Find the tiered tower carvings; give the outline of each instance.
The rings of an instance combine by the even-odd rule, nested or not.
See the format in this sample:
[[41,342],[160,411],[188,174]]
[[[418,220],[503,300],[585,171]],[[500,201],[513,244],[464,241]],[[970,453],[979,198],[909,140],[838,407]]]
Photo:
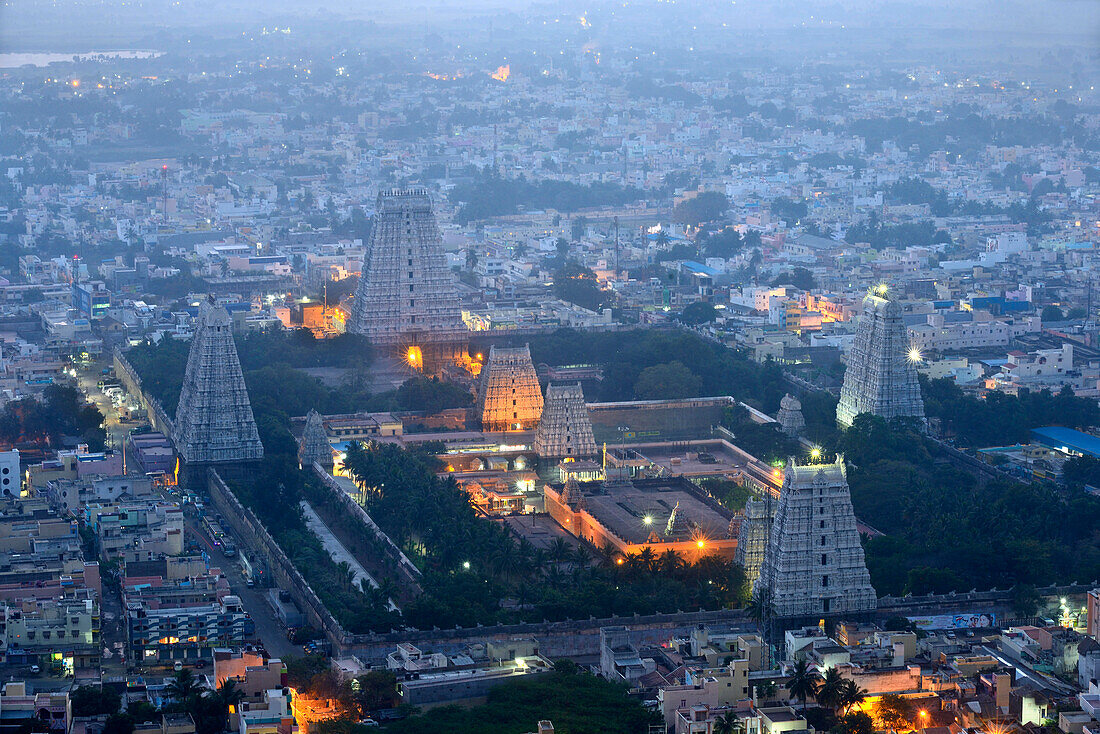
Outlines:
[[185,462],[192,464],[220,463],[248,461],[262,458],[263,452],[232,334],[230,316],[224,307],[207,300],[200,305],[197,327],[192,341],[174,424],[174,440],[177,451]]
[[855,417],[862,413],[873,413],[887,419],[902,417],[924,418],[923,405],[915,365],[910,357],[907,333],[898,302],[889,299],[884,285],[866,296],[863,302],[863,312],[848,359],[840,400],[837,407],[837,422],[842,427],[850,426]]
[[401,349],[416,346],[435,352],[454,352],[467,338],[467,331],[461,319],[457,289],[451,272],[447,267],[442,245],[442,240],[427,189],[414,188],[383,191],[379,195],[361,278],[355,297],[349,322],[349,330],[367,337],[377,347]]
[[479,385],[477,406],[483,431],[513,431],[534,429],[543,413],[543,397],[528,346],[520,348],[491,348],[488,360],[481,373]]
[[789,462],[759,577],[754,586],[754,596],[768,601],[773,613],[780,618],[810,617],[867,612],[876,609],[876,595],[870,581],[852,507],[843,458],[838,456],[835,463],[802,465]]
[[311,410],[307,415],[304,430],[299,442],[298,458],[301,467],[307,469],[311,468],[314,462],[319,462],[321,466],[331,471],[333,467],[333,451],[325,430],[322,418],[316,410]]
[[738,534],[738,542],[735,554],[735,562],[743,568],[747,582],[751,587],[759,576],[765,553],[769,542],[772,524],[774,519],[775,501],[769,496],[765,498],[750,498],[746,503]]
[[546,458],[564,458],[568,457],[583,458],[595,456],[598,451],[580,383],[547,385],[543,411],[536,430],[534,446],[537,455]]
[[782,398],[777,416],[777,420],[783,432],[793,438],[799,437],[805,429],[805,420],[801,408],[801,403],[795,396],[788,394]]

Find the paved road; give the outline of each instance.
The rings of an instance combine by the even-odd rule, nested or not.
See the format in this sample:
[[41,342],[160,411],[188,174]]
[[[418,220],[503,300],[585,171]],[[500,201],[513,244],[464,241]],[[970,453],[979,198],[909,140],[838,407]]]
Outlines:
[[[379,584],[354,557],[332,532],[308,502],[302,500],[301,507],[305,516],[305,521],[310,530],[319,538],[323,546],[335,563],[346,562],[354,572],[354,584],[360,584],[364,579],[373,588],[379,588]],[[388,602],[389,611],[393,611],[398,609],[391,598]]]
[[289,641],[286,636],[286,629],[276,617],[272,608],[265,597],[271,589],[252,588],[248,587],[238,560],[226,558],[220,549],[215,547],[202,529],[196,516],[192,515],[187,518],[187,531],[198,539],[208,555],[212,566],[218,566],[228,579],[232,592],[240,597],[244,607],[254,621],[257,636],[271,656],[282,658],[292,654],[302,655],[302,650]]

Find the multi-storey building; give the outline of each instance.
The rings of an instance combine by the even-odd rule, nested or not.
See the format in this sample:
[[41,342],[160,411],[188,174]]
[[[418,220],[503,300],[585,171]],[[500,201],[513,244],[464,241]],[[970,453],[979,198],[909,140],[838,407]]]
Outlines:
[[239,597],[227,594],[219,602],[194,606],[154,609],[141,602],[130,602],[126,609],[129,648],[133,661],[138,664],[155,664],[176,661],[190,661],[209,658],[211,648],[240,645],[254,638],[255,628],[252,618],[244,610]]

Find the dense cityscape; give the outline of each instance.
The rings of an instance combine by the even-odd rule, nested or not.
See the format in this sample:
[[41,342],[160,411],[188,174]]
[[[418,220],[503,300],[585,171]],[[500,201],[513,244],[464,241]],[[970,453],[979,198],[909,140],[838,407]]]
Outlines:
[[180,0],[0,0],[0,734],[364,734],[368,731],[530,734],[1100,734],[1100,94],[1100,5],[1069,0],[631,2],[561,3],[434,0],[416,5]]

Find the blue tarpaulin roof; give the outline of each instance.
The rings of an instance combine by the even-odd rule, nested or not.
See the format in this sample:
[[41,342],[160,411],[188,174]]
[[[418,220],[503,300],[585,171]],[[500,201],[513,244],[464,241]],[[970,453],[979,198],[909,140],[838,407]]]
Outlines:
[[1100,458],[1100,438],[1069,428],[1053,426],[1032,429],[1031,433],[1038,443],[1057,449],[1068,449],[1074,452]]

